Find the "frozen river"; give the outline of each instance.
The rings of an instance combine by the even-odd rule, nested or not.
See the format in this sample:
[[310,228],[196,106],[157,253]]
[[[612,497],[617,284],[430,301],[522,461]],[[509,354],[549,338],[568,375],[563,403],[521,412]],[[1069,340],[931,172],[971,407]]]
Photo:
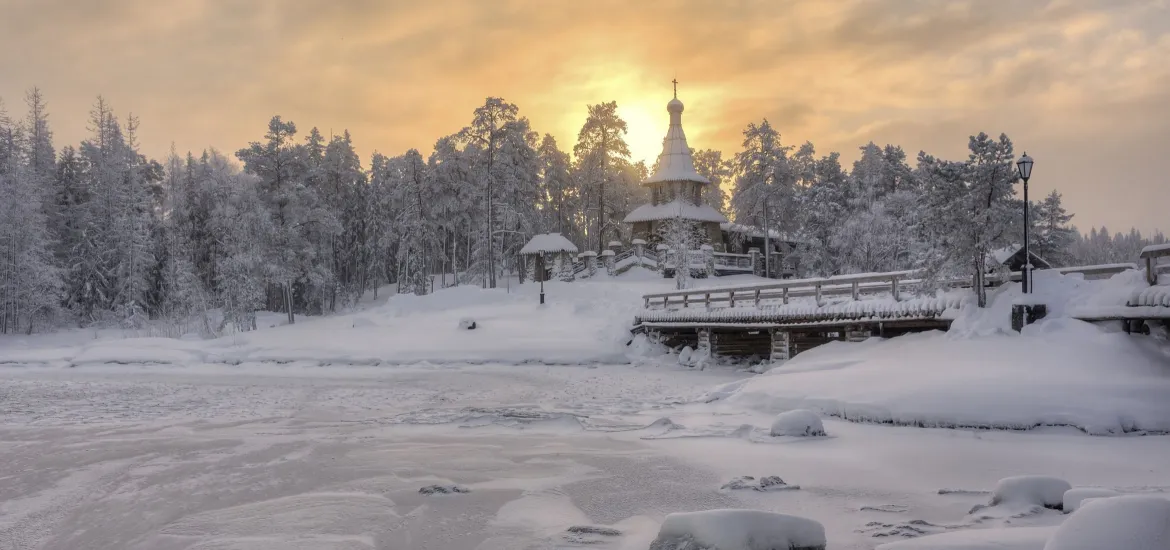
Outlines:
[[[971,505],[987,501],[986,494],[938,494],[940,489],[987,490],[1001,477],[1034,472],[1062,476],[1076,484],[1161,492],[1170,484],[1170,437],[1090,437],[1066,429],[1022,433],[919,429],[827,421],[830,438],[769,442],[759,436],[769,423],[767,416],[696,401],[713,386],[748,376],[723,368],[702,372],[656,364],[583,366],[489,365],[382,367],[330,367],[247,364],[166,366],[109,365],[74,368],[0,368],[0,549],[444,549],[606,548],[646,550],[664,515],[671,512],[734,507],[767,509],[811,517],[826,524],[831,548],[867,548],[908,535],[999,524],[1052,525],[1062,520],[1056,511],[1017,518],[967,515]],[[778,475],[801,490],[770,493],[719,490],[723,482],[740,475]],[[575,525],[605,525],[622,532],[619,536],[568,533]],[[421,495],[418,489],[434,484],[467,487],[467,494]]]

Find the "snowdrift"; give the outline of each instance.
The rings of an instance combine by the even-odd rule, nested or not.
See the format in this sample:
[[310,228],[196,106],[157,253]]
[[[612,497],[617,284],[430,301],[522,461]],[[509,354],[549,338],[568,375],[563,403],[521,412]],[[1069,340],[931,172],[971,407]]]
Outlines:
[[806,352],[761,376],[720,387],[710,393],[708,400],[723,400],[772,414],[802,408],[847,420],[926,427],[1024,430],[1042,426],[1072,426],[1096,436],[1137,432],[1170,433],[1170,343],[1146,336],[1131,336],[1062,316],[1071,311],[1125,298],[1134,286],[1129,273],[1107,281],[1086,282],[1073,277],[1047,276],[1045,301],[1050,304],[1051,316],[1017,334],[1007,329],[1011,304],[1019,298],[1018,288],[1000,289],[987,309],[965,308],[949,333],[931,332],[853,344],[837,342]]
[[[110,334],[101,339],[79,340],[78,335],[69,333],[37,335],[25,345],[9,340],[7,345],[0,341],[0,364],[43,364],[76,366],[108,363],[182,365],[261,362],[360,365],[473,362],[544,363],[552,364],[612,362],[625,364],[630,323],[641,304],[642,293],[661,289],[668,283],[659,276],[651,281],[634,273],[613,279],[602,275],[591,281],[549,282],[545,285],[547,304],[539,305],[538,285],[530,284],[490,290],[472,286],[452,287],[425,296],[395,295],[383,304],[363,311],[324,317],[299,317],[294,325],[270,327],[262,324],[259,330],[202,342],[167,338],[121,338]],[[460,319],[475,319],[477,330],[460,330]]]

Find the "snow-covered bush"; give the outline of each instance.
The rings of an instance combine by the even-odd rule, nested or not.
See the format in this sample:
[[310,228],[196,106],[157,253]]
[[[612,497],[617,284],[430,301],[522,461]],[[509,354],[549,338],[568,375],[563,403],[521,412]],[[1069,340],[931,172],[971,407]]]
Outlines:
[[1141,495],[1127,495],[1114,497],[1094,499],[1086,503],[1064,521],[1048,541],[1043,550],[1098,550],[1109,549],[1142,550],[1165,550],[1170,548],[1170,500],[1160,497]]
[[992,494],[990,505],[995,506],[1003,504],[1019,504],[1043,507],[1053,509],[1061,509],[1063,505],[1064,493],[1072,488],[1068,482],[1062,479],[1049,476],[1027,475],[1006,478],[999,480]]
[[1120,495],[1118,491],[1102,488],[1077,487],[1069,490],[1064,493],[1062,510],[1066,513],[1071,513],[1078,509],[1086,499],[1105,497],[1111,497]]
[[820,523],[806,518],[762,511],[725,509],[686,513],[674,513],[667,516],[649,550],[824,550],[826,546],[825,530]]
[[798,409],[780,413],[774,420],[769,433],[773,436],[822,436],[826,435],[821,418],[817,413],[804,409]]

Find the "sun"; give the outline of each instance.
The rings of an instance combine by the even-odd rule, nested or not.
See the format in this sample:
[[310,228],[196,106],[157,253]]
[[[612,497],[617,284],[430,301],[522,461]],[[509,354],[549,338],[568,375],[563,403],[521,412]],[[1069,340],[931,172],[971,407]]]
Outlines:
[[628,129],[625,139],[629,149],[631,162],[644,161],[649,169],[652,166],[662,149],[662,141],[666,133],[669,120],[665,107],[665,103],[654,108],[645,101],[618,103],[618,114],[627,124]]

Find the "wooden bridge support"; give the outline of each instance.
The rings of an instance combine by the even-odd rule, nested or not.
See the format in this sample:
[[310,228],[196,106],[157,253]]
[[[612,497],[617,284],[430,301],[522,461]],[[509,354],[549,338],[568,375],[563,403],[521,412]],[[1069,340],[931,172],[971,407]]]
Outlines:
[[771,329],[771,348],[770,361],[786,361],[791,358],[790,347],[790,343],[791,339],[788,331],[777,329]]
[[698,341],[697,342],[696,350],[702,352],[708,356],[713,355],[712,336],[712,332],[710,328],[701,328],[697,329],[698,336],[697,334]]

